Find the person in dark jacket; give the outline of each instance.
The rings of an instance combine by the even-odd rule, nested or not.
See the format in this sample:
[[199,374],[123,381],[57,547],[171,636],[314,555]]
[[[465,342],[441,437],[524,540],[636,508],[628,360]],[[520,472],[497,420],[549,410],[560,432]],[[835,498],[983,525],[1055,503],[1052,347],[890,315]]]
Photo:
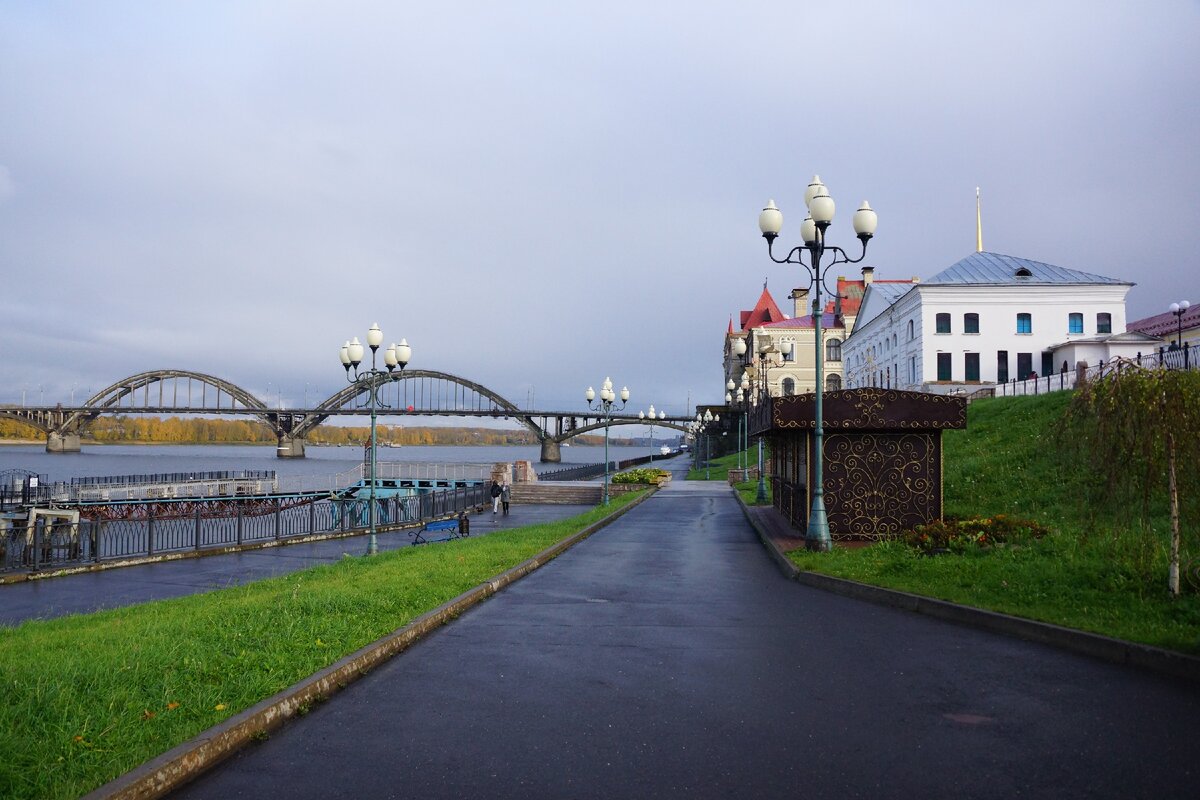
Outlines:
[[493,514],[498,513],[500,505],[502,491],[498,481],[493,481],[490,490],[490,495],[493,501]]

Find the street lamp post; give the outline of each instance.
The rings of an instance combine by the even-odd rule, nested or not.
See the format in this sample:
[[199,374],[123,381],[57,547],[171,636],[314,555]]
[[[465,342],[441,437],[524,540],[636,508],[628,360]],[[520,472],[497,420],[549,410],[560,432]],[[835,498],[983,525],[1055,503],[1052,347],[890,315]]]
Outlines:
[[348,382],[368,394],[365,402],[356,402],[358,407],[370,407],[370,473],[369,496],[369,535],[366,555],[377,554],[376,521],[377,510],[376,503],[377,437],[376,432],[377,408],[390,408],[379,398],[378,389],[381,384],[392,380],[392,374],[397,368],[402,371],[411,359],[411,348],[403,338],[399,344],[390,344],[384,354],[385,371],[377,368],[377,352],[383,340],[383,334],[376,322],[367,332],[367,342],[371,352],[372,362],[370,370],[358,370],[364,355],[364,347],[356,337],[342,346],[339,354]]
[[605,463],[603,497],[603,501],[606,506],[609,501],[609,429],[614,410],[620,410],[624,408],[629,398],[629,391],[627,387],[623,387],[620,393],[620,407],[615,406],[617,396],[613,391],[611,379],[606,377],[602,385],[599,401],[593,388],[589,386],[584,395],[589,408],[594,408],[599,411],[604,422],[605,438]]
[[[775,257],[772,248],[782,226],[782,214],[771,199],[759,215],[760,231],[768,243],[768,252],[774,262],[782,264],[798,264],[808,271],[813,298],[813,317],[815,337],[815,438],[814,489],[806,536],[806,547],[811,550],[827,551],[832,548],[823,496],[823,351],[821,290],[829,269],[840,263],[858,263],[864,259],[867,246],[877,227],[877,216],[865,200],[853,216],[853,228],[862,245],[862,254],[854,260],[841,248],[825,245],[825,235],[834,218],[835,204],[818,175],[814,176],[804,195],[809,215],[801,225],[802,244],[793,248],[782,258]],[[821,262],[828,251],[833,257],[824,267]]]
[[713,415],[711,409],[706,409],[703,414],[697,413],[695,421],[697,432],[704,432],[705,455],[704,459],[705,467],[705,479],[709,480],[711,476],[710,457],[711,459],[711,445],[710,434],[708,429],[711,424],[719,421],[719,415]]
[[653,463],[654,453],[654,446],[653,442],[654,426],[656,419],[664,419],[666,415],[664,411],[656,412],[653,404],[651,404],[647,412],[639,411],[639,419],[644,420],[649,419],[650,439],[650,463]]
[[1190,305],[1189,301],[1185,300],[1179,302],[1170,304],[1169,311],[1177,319],[1177,339],[1173,349],[1177,350],[1182,348],[1182,318],[1189,309]]

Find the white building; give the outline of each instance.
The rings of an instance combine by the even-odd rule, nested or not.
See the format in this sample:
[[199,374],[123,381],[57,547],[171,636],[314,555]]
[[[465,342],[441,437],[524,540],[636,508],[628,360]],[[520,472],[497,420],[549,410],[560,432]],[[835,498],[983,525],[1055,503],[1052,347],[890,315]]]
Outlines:
[[1076,364],[1153,351],[1162,341],[1144,334],[1126,333],[1125,300],[1132,283],[996,253],[976,252],[926,281],[904,284],[872,284],[866,291],[855,325],[842,350],[848,387],[877,386],[943,393],[966,386],[992,384],[1074,369]]

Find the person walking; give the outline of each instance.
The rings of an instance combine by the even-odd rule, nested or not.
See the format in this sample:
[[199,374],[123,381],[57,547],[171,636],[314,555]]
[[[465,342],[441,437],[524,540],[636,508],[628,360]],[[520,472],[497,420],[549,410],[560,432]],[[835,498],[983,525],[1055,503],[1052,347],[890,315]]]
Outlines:
[[502,486],[501,493],[501,500],[503,511],[503,515],[507,516],[509,514],[509,510],[511,498],[511,488],[510,484],[506,483]]
[[493,514],[498,513],[500,505],[502,491],[498,482],[493,480],[490,490],[490,495],[493,501]]

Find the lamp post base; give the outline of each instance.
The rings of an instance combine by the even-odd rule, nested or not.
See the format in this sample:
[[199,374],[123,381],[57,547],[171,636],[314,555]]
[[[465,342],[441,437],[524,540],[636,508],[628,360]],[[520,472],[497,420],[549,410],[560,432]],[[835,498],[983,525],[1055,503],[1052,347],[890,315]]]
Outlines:
[[810,551],[829,552],[832,546],[825,506],[821,495],[816,495],[810,513],[805,538],[805,548]]

